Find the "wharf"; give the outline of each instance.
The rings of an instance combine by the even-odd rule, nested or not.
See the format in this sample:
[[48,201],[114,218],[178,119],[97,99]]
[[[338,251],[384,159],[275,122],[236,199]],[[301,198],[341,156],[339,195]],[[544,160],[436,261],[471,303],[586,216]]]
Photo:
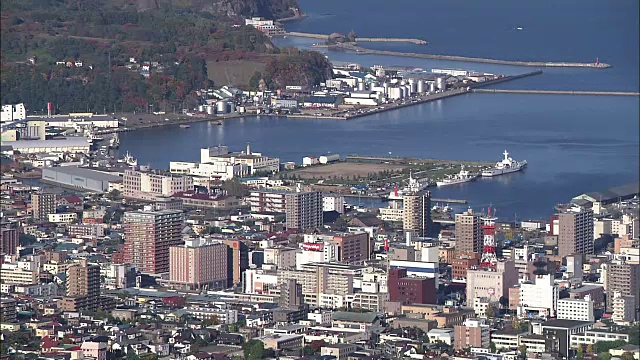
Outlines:
[[640,96],[640,92],[627,92],[605,91],[586,91],[564,90],[511,90],[489,89],[474,89],[473,92],[482,93],[501,93],[524,94],[537,94],[560,95],[579,95],[602,96]]
[[359,54],[367,54],[393,56],[398,56],[429,59],[455,61],[467,62],[484,63],[518,66],[539,67],[565,67],[602,69],[611,67],[611,65],[604,63],[588,63],[566,62],[525,61],[504,60],[484,58],[470,57],[451,55],[444,55],[420,53],[399,52],[393,51],[367,49],[356,45],[343,43],[330,46],[336,49],[353,51]]
[[[366,194],[368,195],[360,194],[341,194],[343,197],[348,198],[359,198],[378,199],[387,200],[389,199],[385,196],[372,195]],[[431,202],[439,203],[458,204],[468,204],[468,200],[460,199],[443,199],[433,198],[432,197]]]
[[[419,39],[411,38],[366,38],[356,37],[356,42],[400,42],[411,43],[421,45],[427,44],[427,41]],[[329,40],[329,35],[323,34],[312,33],[294,32],[286,32],[282,35],[297,37],[309,38],[323,40]]]

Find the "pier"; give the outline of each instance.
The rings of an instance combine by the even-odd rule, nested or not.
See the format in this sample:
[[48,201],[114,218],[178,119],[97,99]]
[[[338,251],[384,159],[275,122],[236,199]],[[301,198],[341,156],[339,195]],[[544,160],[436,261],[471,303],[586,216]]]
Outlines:
[[535,94],[558,95],[579,95],[602,96],[640,96],[640,92],[627,92],[605,91],[586,91],[564,90],[511,90],[489,89],[473,89],[472,92],[483,93],[500,93],[523,94]]
[[611,67],[611,65],[604,63],[589,63],[567,62],[526,61],[504,60],[484,58],[449,55],[444,55],[420,53],[414,53],[379,50],[368,49],[356,45],[343,43],[330,46],[332,48],[343,50],[353,51],[359,54],[369,54],[378,55],[397,56],[418,58],[453,61],[497,64],[502,65],[537,67],[560,67],[589,68],[602,69]]
[[[411,38],[366,38],[356,37],[356,42],[402,42],[415,44],[422,45],[427,44],[427,41],[419,39]],[[326,41],[329,40],[329,35],[323,34],[312,33],[294,32],[285,32],[283,35],[298,37],[317,39]]]

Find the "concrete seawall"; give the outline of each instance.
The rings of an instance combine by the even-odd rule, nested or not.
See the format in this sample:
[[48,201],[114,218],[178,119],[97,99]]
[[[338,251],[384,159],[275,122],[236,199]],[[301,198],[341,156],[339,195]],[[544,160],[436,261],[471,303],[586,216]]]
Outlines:
[[367,49],[351,44],[337,44],[329,47],[343,50],[354,51],[358,54],[367,54],[408,57],[429,59],[455,61],[465,62],[486,63],[504,65],[538,67],[563,67],[586,68],[591,68],[602,69],[611,67],[611,65],[603,63],[586,63],[564,62],[523,61],[517,61],[493,59],[448,55],[417,53],[398,52],[392,51]]
[[[424,40],[409,38],[366,38],[356,37],[356,42],[404,42],[423,45],[428,43]],[[287,32],[283,34],[286,35],[296,37],[310,38],[322,40],[328,40],[330,35],[313,33],[291,32]]]
[[474,89],[473,92],[482,93],[501,93],[524,94],[537,94],[560,95],[580,95],[603,96],[640,96],[640,93],[636,92],[624,92],[602,91],[584,91],[562,90],[511,90],[489,89]]

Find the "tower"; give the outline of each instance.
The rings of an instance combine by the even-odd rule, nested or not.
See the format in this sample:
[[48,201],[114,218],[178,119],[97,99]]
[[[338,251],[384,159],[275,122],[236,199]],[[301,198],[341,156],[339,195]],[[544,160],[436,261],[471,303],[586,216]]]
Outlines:
[[494,269],[497,262],[496,250],[495,235],[495,221],[498,219],[492,215],[492,209],[490,206],[488,209],[487,216],[482,218],[483,223],[482,227],[483,233],[483,249],[480,266],[483,268]]

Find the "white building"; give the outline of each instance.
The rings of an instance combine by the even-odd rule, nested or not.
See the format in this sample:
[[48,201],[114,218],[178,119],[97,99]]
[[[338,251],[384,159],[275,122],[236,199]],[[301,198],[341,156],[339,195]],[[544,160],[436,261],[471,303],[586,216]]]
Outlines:
[[328,194],[323,194],[323,212],[335,211],[339,213],[344,213],[345,207],[345,203],[344,196],[340,195]]
[[629,334],[617,333],[604,330],[599,330],[595,329],[593,330],[587,330],[583,333],[573,334],[570,337],[570,347],[576,349],[580,345],[587,346],[585,345],[594,344],[600,341],[614,341],[621,340],[619,341],[629,342]]
[[557,300],[557,319],[585,321],[589,321],[593,322],[595,320],[594,313],[594,303],[588,294],[584,299],[572,299],[568,298]]
[[296,266],[297,270],[302,270],[302,265],[313,263],[320,263],[337,262],[339,259],[339,244],[328,241],[312,242],[306,242],[306,241],[300,244],[301,252],[296,253]]
[[307,156],[302,158],[302,164],[304,167],[309,166],[316,165],[320,163],[319,158],[316,156]]
[[66,212],[64,213],[60,213],[48,214],[48,221],[54,223],[71,223],[76,222],[78,218],[77,213],[70,212]]
[[226,163],[230,165],[243,164],[247,166],[250,175],[254,175],[258,172],[269,173],[278,172],[280,167],[279,158],[270,158],[261,154],[261,153],[252,152],[250,145],[247,145],[245,152],[230,153],[227,146],[218,146],[210,148],[202,148],[200,163],[204,164],[213,163]]
[[180,192],[189,191],[193,189],[193,178],[188,176],[166,175],[149,172],[142,172],[134,170],[126,170],[123,179],[123,193],[124,197],[153,201],[163,197],[168,197]]
[[209,179],[216,179],[226,181],[236,177],[246,177],[249,173],[249,167],[245,164],[231,164],[227,162],[199,163],[195,162],[177,162],[171,161],[169,169],[172,174],[184,174]]
[[243,279],[244,289],[244,293],[249,294],[268,294],[270,289],[276,289],[278,282],[278,276],[274,273],[267,273],[262,270],[252,269],[247,269],[242,273]]
[[554,279],[552,275],[539,275],[533,280],[536,282],[528,282],[520,284],[520,304],[517,311],[519,317],[528,317],[529,313],[534,312],[544,317],[554,317],[559,293],[558,288],[554,283]]
[[15,121],[24,120],[26,119],[26,111],[25,107],[23,103],[12,105],[2,105],[0,120],[2,124]]
[[448,345],[453,345],[454,335],[454,328],[437,328],[429,331],[427,334],[430,343],[442,342]]

